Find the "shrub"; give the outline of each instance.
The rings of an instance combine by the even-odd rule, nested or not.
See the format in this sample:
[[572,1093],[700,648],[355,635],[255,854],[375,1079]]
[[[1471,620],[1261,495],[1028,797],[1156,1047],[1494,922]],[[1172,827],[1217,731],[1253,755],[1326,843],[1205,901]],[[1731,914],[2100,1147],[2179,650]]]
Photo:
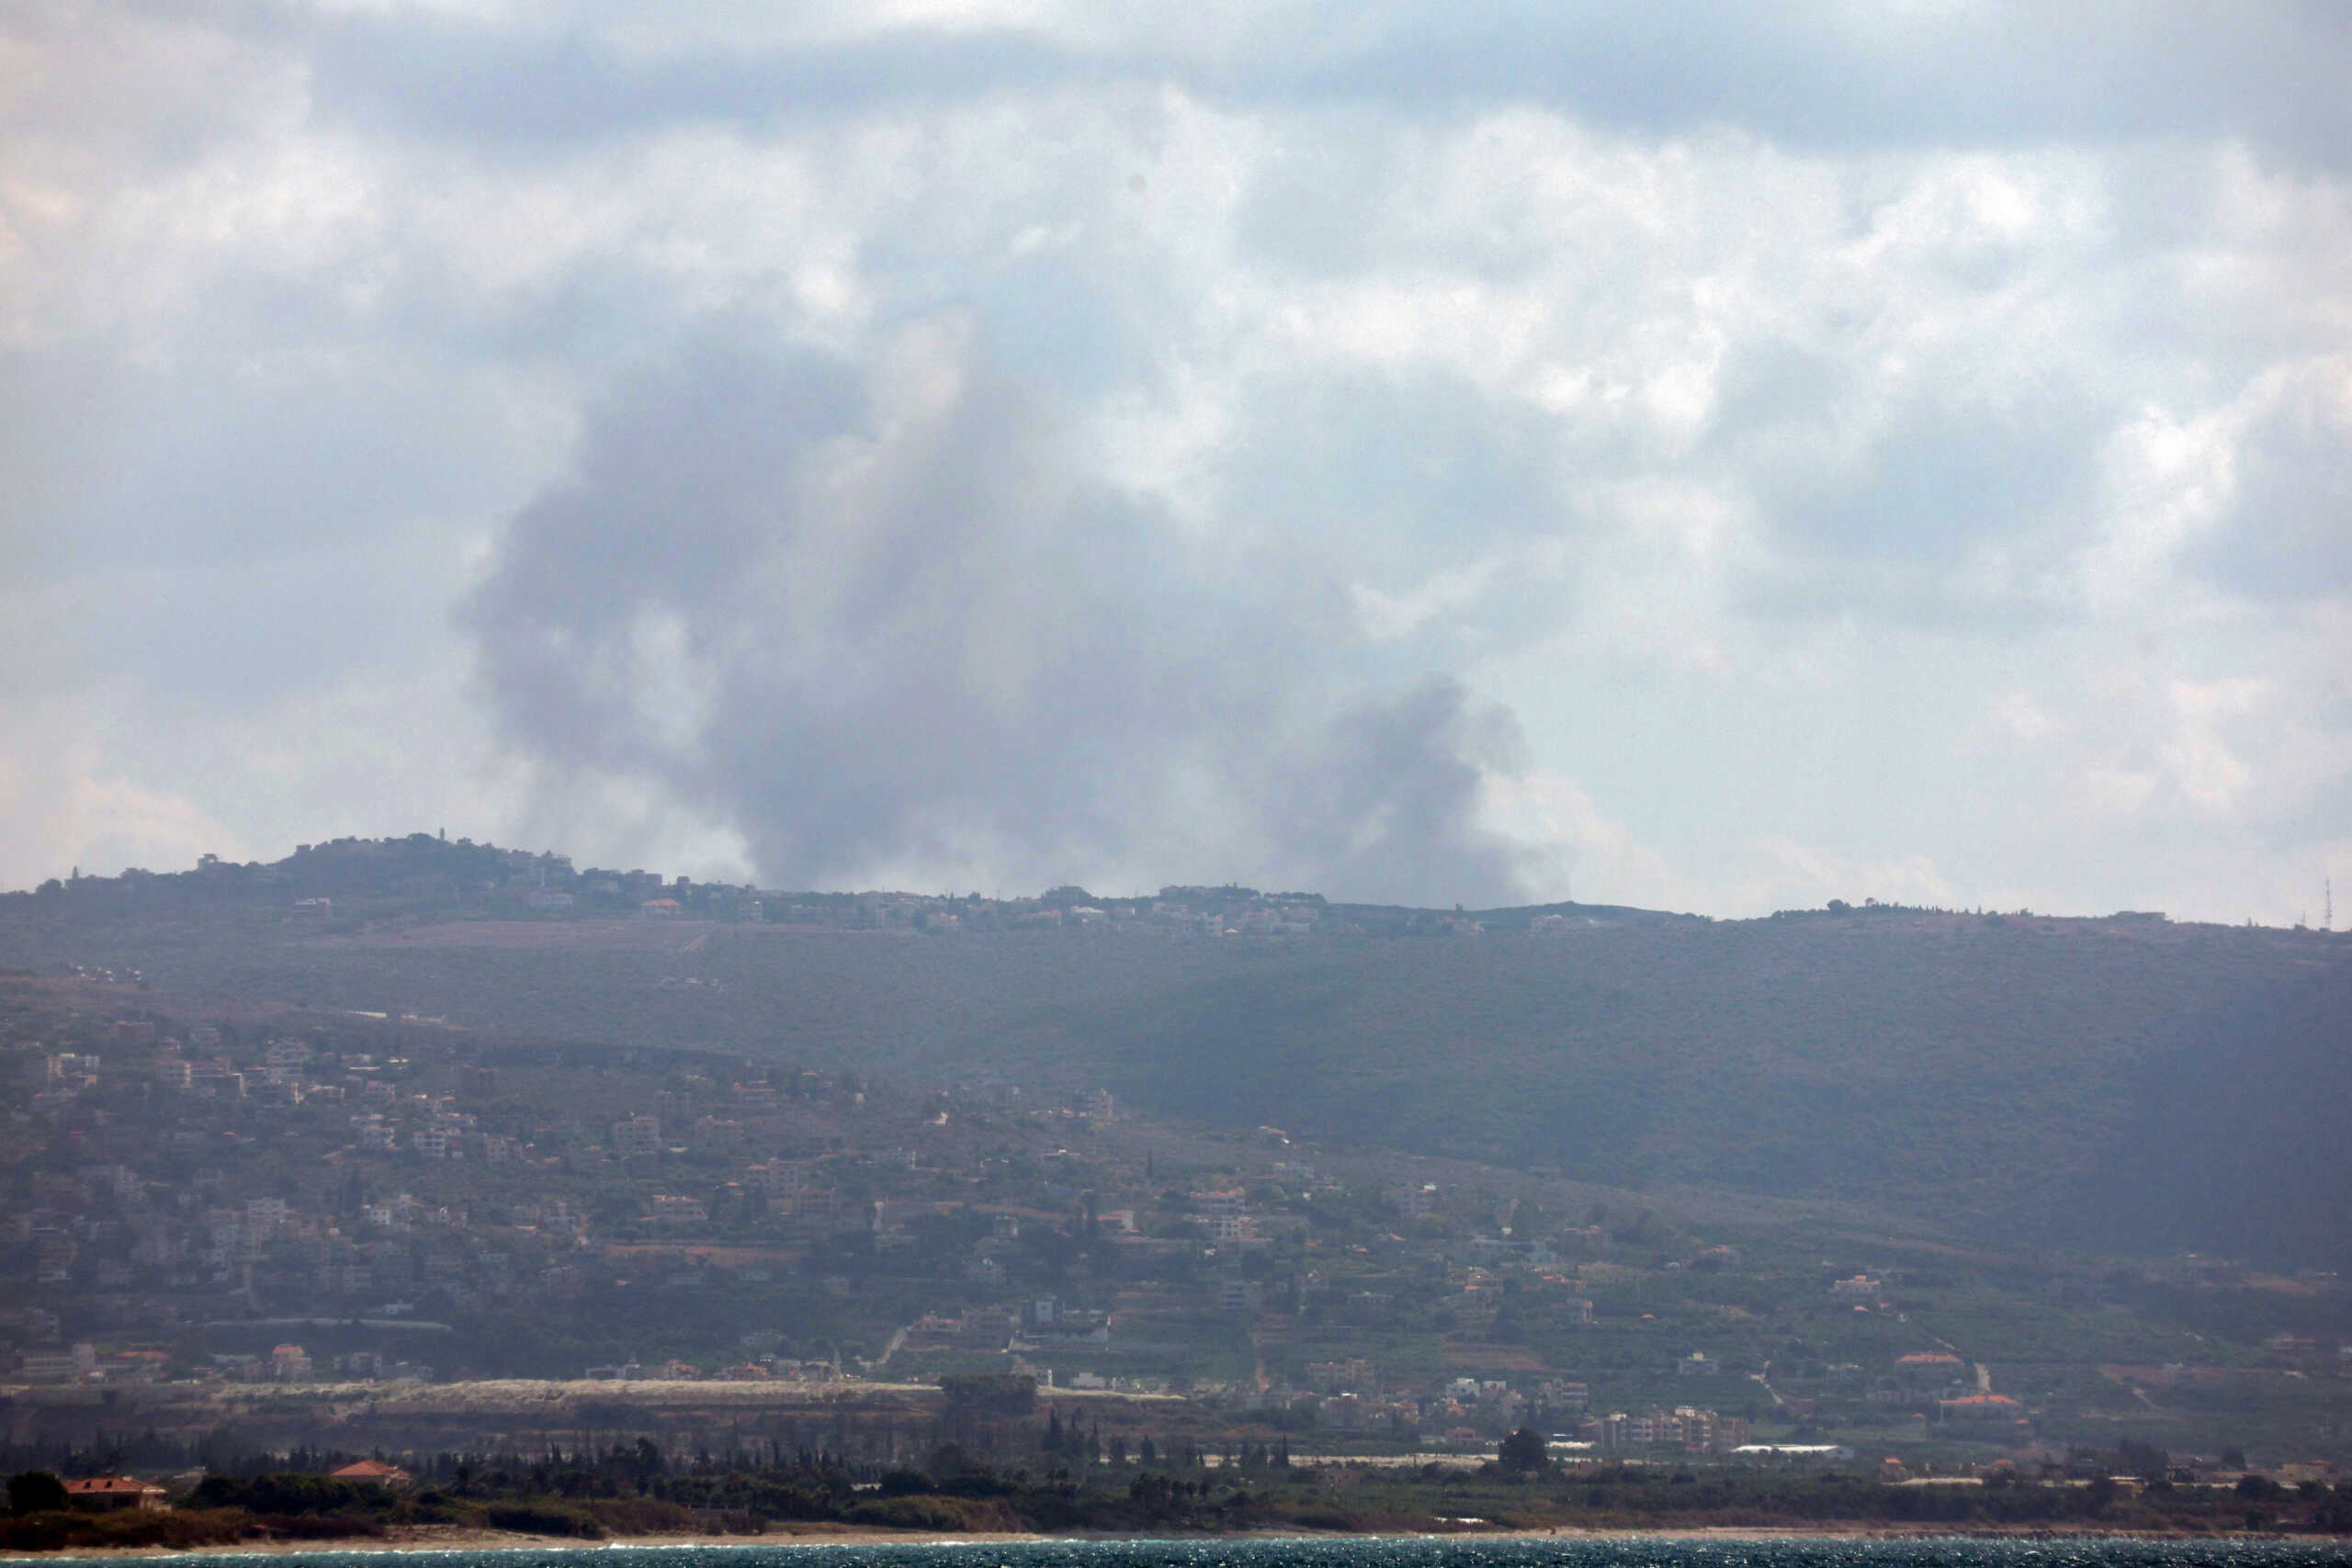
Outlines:
[[254,1532],[254,1522],[240,1511],[227,1510],[196,1514],[134,1511],[97,1515],[47,1511],[0,1521],[0,1551],[51,1551],[74,1549],[163,1548],[180,1550],[240,1541]]
[[967,1415],[989,1418],[1016,1418],[1035,1412],[1037,1392],[1034,1380],[1021,1373],[978,1373],[944,1375],[940,1381],[950,1416]]
[[495,1505],[487,1509],[486,1519],[492,1529],[509,1532],[600,1540],[607,1533],[594,1517],[579,1510],[540,1504],[517,1503]]
[[585,1509],[593,1520],[609,1533],[623,1536],[689,1532],[694,1527],[693,1510],[678,1503],[654,1498],[600,1499],[585,1504]]
[[55,1473],[46,1471],[29,1471],[10,1476],[7,1483],[7,1495],[11,1512],[19,1516],[50,1511],[64,1511],[69,1504],[63,1482]]
[[1018,1523],[999,1505],[984,1501],[933,1495],[912,1495],[864,1500],[851,1506],[845,1517],[851,1522],[891,1529],[953,1531],[962,1533],[1018,1529]]
[[286,1516],[368,1513],[389,1508],[394,1499],[378,1488],[308,1473],[279,1472],[245,1479],[209,1474],[196,1487],[192,1500],[198,1507],[242,1507],[257,1514]]
[[354,1513],[265,1516],[256,1521],[275,1536],[297,1540],[331,1540],[380,1537],[385,1533],[382,1525],[372,1517]]

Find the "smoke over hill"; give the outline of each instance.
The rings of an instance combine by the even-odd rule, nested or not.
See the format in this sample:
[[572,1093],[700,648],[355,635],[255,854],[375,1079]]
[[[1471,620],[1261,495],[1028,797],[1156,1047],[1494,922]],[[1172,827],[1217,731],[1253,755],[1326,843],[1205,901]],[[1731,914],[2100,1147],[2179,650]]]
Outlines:
[[1417,902],[1502,902],[1519,892],[1510,849],[1472,820],[1483,770],[1511,767],[1519,746],[1510,714],[1476,705],[1450,677],[1378,669],[1365,655],[1332,575],[1314,560],[1193,527],[1091,479],[1050,408],[994,368],[973,333],[953,322],[908,329],[879,364],[712,345],[638,383],[605,407],[586,435],[574,474],[516,515],[464,618],[478,642],[482,684],[504,732],[545,767],[552,796],[619,780],[741,832],[763,880],[801,886],[885,876],[955,886],[1194,870]]

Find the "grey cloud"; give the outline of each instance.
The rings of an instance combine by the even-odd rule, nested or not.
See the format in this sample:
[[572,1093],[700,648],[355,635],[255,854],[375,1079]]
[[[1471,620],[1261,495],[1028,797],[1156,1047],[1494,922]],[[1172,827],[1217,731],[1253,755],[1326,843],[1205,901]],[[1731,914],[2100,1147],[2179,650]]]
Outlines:
[[71,534],[60,528],[60,512],[81,487],[82,477],[102,463],[107,445],[100,434],[118,382],[107,367],[91,355],[45,346],[0,352],[0,475],[6,476],[8,502],[0,508],[0,587],[43,573],[72,543]]
[[[2310,845],[2329,843],[2340,837],[2345,822],[2352,820],[2352,768],[2317,781],[2307,793],[2266,816],[2257,828],[2267,848],[2307,861]],[[2339,929],[2344,929],[2345,915],[2338,914]],[[2339,699],[2336,707],[2352,705]],[[2346,721],[2344,728],[2352,728],[2352,721]]]
[[1317,367],[1317,373],[1267,375],[1250,388],[1223,478],[1229,507],[1260,513],[1299,535],[1341,545],[1356,567],[1404,572],[1403,588],[1418,574],[1474,557],[1483,545],[1548,525],[1562,506],[1553,451],[1562,437],[1558,424],[1515,399],[1494,395],[1444,371]]
[[466,365],[350,333],[309,333],[314,355],[255,354],[264,334],[246,310],[217,290],[197,291],[156,353],[115,333],[0,352],[0,465],[10,500],[0,513],[0,581],[57,607],[74,630],[78,677],[130,676],[159,701],[236,714],[372,666],[413,666],[447,633],[438,608],[461,582],[458,548],[465,520],[512,506],[521,415]]
[[184,163],[218,147],[274,115],[300,96],[300,69],[284,46],[300,35],[293,16],[281,8],[231,0],[201,7],[171,4],[141,4],[107,7],[30,0],[0,11],[0,46],[17,55],[0,101],[0,129],[18,155],[39,158],[69,146],[78,157],[155,164]]
[[1901,630],[2007,640],[2025,637],[2074,617],[2063,604],[2017,592],[2010,584],[1984,584],[1918,564],[1826,558],[1758,570],[1731,598],[1735,609],[1770,628],[1775,624],[1847,621],[1868,623],[1890,633]]
[[2229,514],[2193,557],[2195,565],[2216,581],[2257,597],[2290,599],[2337,594],[2352,589],[2352,391],[2340,367],[2323,367],[2291,380],[2277,405],[2250,429],[2236,452],[2236,487]]
[[[991,341],[1001,364],[1020,378],[1051,384],[1064,396],[1081,400],[1120,388],[1135,370],[1149,324],[1132,320],[1133,301],[1120,299],[1100,275],[1100,265],[1052,256],[1018,260],[992,272],[975,265],[957,267],[951,284],[906,290],[917,299],[935,298],[967,306],[990,324]],[[897,258],[877,245],[867,265],[898,283]],[[926,257],[907,269],[949,271],[939,257]]]
[[1144,505],[1088,481],[1067,457],[1048,410],[989,367],[962,328],[919,325],[868,367],[799,352],[702,348],[617,397],[592,424],[574,476],[514,518],[492,573],[464,609],[494,716],[516,742],[558,770],[642,779],[741,831],[764,880],[835,883],[891,864],[1010,877],[1261,875],[1363,896],[1499,900],[1516,890],[1510,854],[1472,825],[1481,767],[1511,764],[1511,726],[1444,680],[1377,690],[1354,667],[1322,607],[1329,593],[1309,565],[1277,570],[1206,555]]
[[2340,86],[2352,73],[2352,23],[2341,7],[2314,3],[2252,7],[2191,0],[2151,6],[2113,4],[1998,5],[1876,17],[1870,8],[1794,5],[1729,7],[1687,0],[1638,7],[1531,3],[1482,9],[1469,25],[1457,8],[1397,8],[1384,14],[1370,45],[1329,55],[1286,83],[1286,96],[1363,97],[1445,107],[1500,99],[1556,107],[1597,122],[1657,132],[1733,125],[1792,145],[1841,150],[1871,145],[1973,144],[2186,136],[2242,138],[2299,162],[2342,168],[2352,141],[2352,104]]
[[352,16],[301,29],[326,112],[338,118],[483,144],[557,144],[632,134],[666,124],[722,122],[786,125],[903,107],[935,107],[1083,81],[1097,73],[1081,58],[1049,43],[1017,35],[901,36],[822,46],[632,58],[577,32],[548,37],[507,33],[477,24]]
[[1791,145],[1828,149],[2182,137],[2242,139],[2298,163],[2341,169],[2352,142],[2352,28],[2341,7],[2324,4],[2009,5],[1873,19],[1861,8],[1793,6],[1730,8],[1685,1],[1638,7],[1529,5],[1484,8],[1469,22],[1458,6],[1300,7],[1267,15],[1236,35],[1204,43],[1144,31],[1114,44],[1063,42],[1030,32],[896,33],[822,45],[625,56],[584,31],[530,37],[461,22],[348,17],[305,25],[324,104],[334,112],[476,140],[576,141],[673,121],[770,122],[1118,81],[1181,84],[1193,93],[1250,107],[1356,104],[1446,116],[1501,101],[1544,105],[1600,123],[1657,133],[1733,124]]
[[2006,410],[1917,401],[1887,412],[1864,450],[1849,464],[1830,458],[1811,473],[1770,475],[1775,512],[1784,537],[1838,556],[1950,564],[1985,541],[2041,532],[2064,502],[2082,500],[2100,425],[2084,408],[2064,406]]
[[363,351],[375,375],[366,379],[301,366],[239,367],[232,352],[198,350],[188,364],[158,371],[116,370],[107,448],[59,500],[51,523],[72,540],[71,553],[93,565],[126,558],[204,567],[294,551],[339,549],[352,538],[410,526],[418,517],[449,517],[503,489],[497,465],[512,459],[498,408],[450,366],[403,364],[396,354]]
[[[1394,138],[1378,115],[1340,111],[1326,116],[1312,134],[1288,139],[1269,149],[1262,164],[1255,170],[1236,214],[1237,235],[1258,265],[1292,267],[1306,275],[1367,272],[1400,259],[1396,238],[1379,218],[1397,175]],[[1459,265],[1460,257],[1448,255],[1443,261]],[[1508,259],[1523,264],[1524,258],[1513,253]]]
[[[1844,613],[1904,622],[2018,626],[2052,613],[2035,599],[2037,579],[2060,566],[2095,520],[2098,441],[2123,412],[2056,373],[2020,378],[1980,395],[1967,389],[1969,365],[1915,388],[1871,387],[1863,369],[1791,344],[1763,342],[1733,356],[1710,441],[1710,455],[1755,498],[1778,546],[1775,567],[1751,588],[1748,607],[1770,616]],[[2004,560],[2004,581],[1978,581],[1969,573],[1991,553]]]

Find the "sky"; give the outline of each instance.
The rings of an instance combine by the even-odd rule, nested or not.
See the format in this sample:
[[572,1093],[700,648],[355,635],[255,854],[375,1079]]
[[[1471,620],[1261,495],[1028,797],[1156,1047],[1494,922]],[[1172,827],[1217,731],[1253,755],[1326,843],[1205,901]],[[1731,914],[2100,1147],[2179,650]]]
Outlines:
[[506,0],[23,0],[0,10],[0,886],[422,829],[763,886],[1124,893],[1222,881],[1430,905],[1585,899],[1745,916],[1834,898],[2317,925],[2328,877],[2352,900],[2352,12],[2339,4],[1927,0],[1748,6],[1270,3],[1127,8],[1030,0],[633,5]]

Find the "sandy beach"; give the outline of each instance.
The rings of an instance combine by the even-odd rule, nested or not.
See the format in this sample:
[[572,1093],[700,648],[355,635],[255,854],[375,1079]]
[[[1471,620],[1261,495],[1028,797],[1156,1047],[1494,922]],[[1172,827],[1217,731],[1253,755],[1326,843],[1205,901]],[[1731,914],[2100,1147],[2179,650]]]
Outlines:
[[[175,1556],[274,1555],[481,1551],[592,1551],[691,1547],[762,1548],[832,1545],[937,1547],[1057,1541],[1078,1543],[1134,1540],[1331,1540],[1351,1539],[1342,1532],[1270,1529],[1179,1537],[1015,1532],[922,1533],[810,1523],[781,1523],[763,1536],[668,1534],[597,1540],[425,1526],[395,1530],[383,1537],[334,1541],[254,1541],[187,1548],[131,1547],[51,1553],[0,1554],[0,1563]],[[1928,1526],[1904,1529],[1830,1524],[1797,1527],[1733,1526],[1645,1529],[1563,1528],[1544,1529],[1432,1531],[1424,1533],[1369,1532],[1361,1539],[1597,1541],[1614,1540],[1753,1542],[1962,1540],[2202,1540],[2335,1544],[2341,1538],[2219,1532],[2208,1534],[2086,1529],[2015,1528],[1962,1529]]]

